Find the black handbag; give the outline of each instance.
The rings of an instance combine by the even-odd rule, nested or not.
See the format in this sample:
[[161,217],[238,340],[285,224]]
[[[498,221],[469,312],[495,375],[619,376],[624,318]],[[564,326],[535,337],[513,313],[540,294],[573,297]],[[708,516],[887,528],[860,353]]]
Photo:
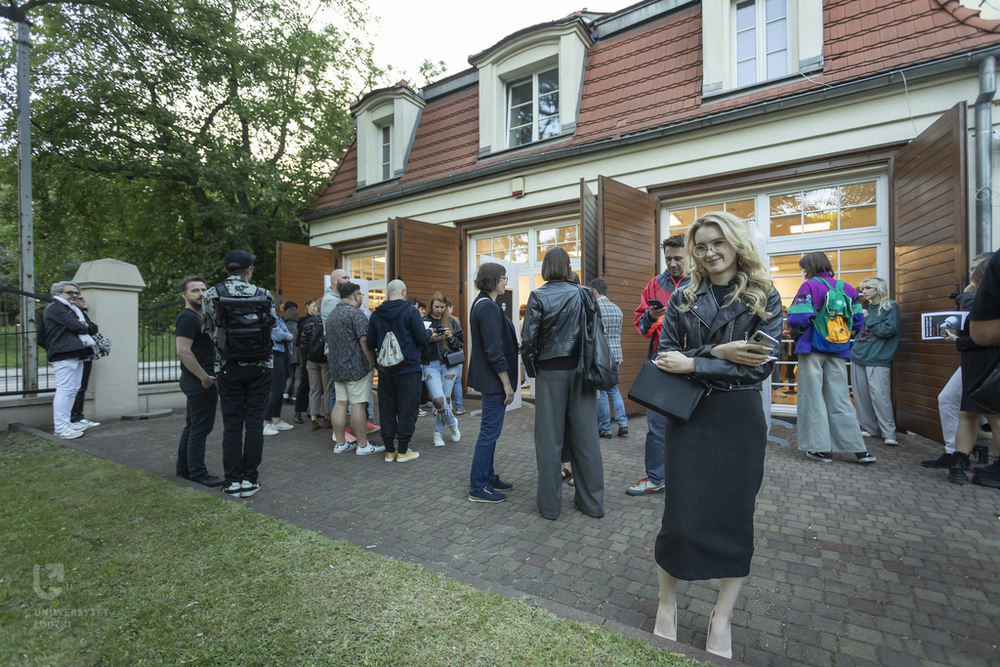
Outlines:
[[582,371],[584,384],[593,389],[603,391],[609,391],[619,384],[619,379],[612,360],[609,343],[602,329],[598,324],[599,320],[596,310],[588,314],[581,287],[581,348],[578,368]]
[[977,404],[995,414],[1000,414],[1000,352],[969,389],[969,398]]
[[629,399],[647,408],[680,422],[687,422],[706,390],[705,385],[699,381],[690,379],[682,375],[663,371],[652,361],[646,360],[628,393]]
[[449,351],[445,356],[445,362],[446,366],[451,367],[465,363],[465,358],[464,351],[460,350],[456,351]]

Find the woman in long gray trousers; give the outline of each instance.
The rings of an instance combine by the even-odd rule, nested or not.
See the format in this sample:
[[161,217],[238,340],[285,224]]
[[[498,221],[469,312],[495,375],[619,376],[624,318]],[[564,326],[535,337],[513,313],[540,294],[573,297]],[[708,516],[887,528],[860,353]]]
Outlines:
[[581,323],[581,307],[596,312],[597,307],[592,291],[575,286],[569,257],[565,249],[557,246],[550,249],[543,259],[542,276],[546,283],[532,292],[528,299],[523,323],[521,352],[526,374],[536,378],[535,391],[536,405],[534,435],[538,471],[536,504],[542,516],[551,520],[557,519],[561,511],[562,466],[561,459],[564,449],[572,465],[575,481],[574,503],[581,512],[594,517],[604,517],[603,496],[604,484],[603,467],[596,423],[593,417],[596,413],[596,391],[585,386],[578,366],[582,336]]

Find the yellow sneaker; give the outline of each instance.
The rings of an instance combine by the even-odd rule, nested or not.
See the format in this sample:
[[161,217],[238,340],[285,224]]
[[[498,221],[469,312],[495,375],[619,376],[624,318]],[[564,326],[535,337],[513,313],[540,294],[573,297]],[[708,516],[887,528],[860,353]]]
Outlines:
[[397,453],[395,452],[386,452],[385,455],[385,462],[393,462],[395,461],[397,457]]
[[418,452],[411,450],[404,453],[396,453],[396,462],[403,462],[415,459],[419,457]]

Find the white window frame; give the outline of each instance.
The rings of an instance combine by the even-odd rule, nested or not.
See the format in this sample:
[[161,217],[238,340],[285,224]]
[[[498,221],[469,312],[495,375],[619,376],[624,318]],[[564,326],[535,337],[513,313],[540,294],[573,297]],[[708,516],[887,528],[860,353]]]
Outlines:
[[[557,97],[557,105],[561,110],[562,102],[561,88],[558,83],[558,65],[533,72],[529,75],[510,80],[505,85],[505,130],[506,146],[511,149],[539,141],[539,125],[542,119],[539,110],[539,89],[538,76],[556,71],[557,88],[545,94],[555,93]],[[511,144],[511,128],[512,92],[513,87],[525,84],[530,79],[532,87],[532,119],[531,123],[532,131],[532,139],[528,142],[517,144]],[[547,116],[545,118],[554,118],[561,128],[560,113],[558,109],[556,114]],[[561,134],[557,132],[556,137]]]
[[380,180],[383,181],[391,180],[393,176],[392,163],[393,154],[392,150],[393,132],[393,123],[387,123],[377,127],[378,131],[378,159]]
[[[778,19],[767,21],[767,0],[735,0],[732,4],[732,25],[733,41],[732,45],[733,61],[733,77],[736,87],[741,87],[753,85],[788,75],[791,71],[790,57],[792,36],[789,2],[785,2],[785,14]],[[751,82],[739,82],[739,66],[742,61],[739,58],[738,44],[740,32],[737,23],[737,15],[738,7],[749,2],[754,4],[755,19],[753,28],[755,32],[755,43],[754,58],[756,59],[755,80]],[[784,49],[768,50],[768,25],[782,19],[785,23],[785,40]],[[768,71],[768,55],[784,51],[784,71],[772,73]]]
[[[667,220],[670,211],[754,198],[755,202],[754,222],[751,228],[763,260],[770,266],[770,257],[811,252],[819,249],[830,248],[843,251],[874,247],[876,251],[876,275],[890,283],[890,256],[893,250],[889,235],[889,189],[888,174],[884,168],[873,168],[847,171],[807,178],[761,183],[745,188],[709,193],[677,200],[662,200],[661,205],[661,220]],[[770,197],[784,194],[799,189],[806,190],[855,184],[876,181],[876,225],[871,227],[808,233],[774,237],[770,237]],[[773,415],[790,416],[796,414],[796,406],[773,403],[771,410]],[[671,235],[668,225],[661,225],[661,242]],[[793,295],[782,294],[784,304]]]
[[[366,248],[353,250],[347,253],[342,256],[343,264],[344,268],[352,278],[354,277],[351,270],[352,259],[360,259],[369,256],[381,256],[385,259],[387,252],[387,246],[374,246]],[[369,279],[368,284],[369,292],[380,290],[384,296],[388,280],[384,278],[382,279]],[[386,266],[383,262],[383,272]]]

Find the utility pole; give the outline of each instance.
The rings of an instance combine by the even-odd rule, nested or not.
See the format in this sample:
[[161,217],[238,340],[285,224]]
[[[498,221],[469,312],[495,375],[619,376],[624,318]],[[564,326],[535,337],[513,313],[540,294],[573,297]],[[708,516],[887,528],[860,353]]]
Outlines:
[[30,122],[30,27],[26,19],[17,23],[16,51],[17,58],[18,132],[18,202],[21,258],[21,290],[26,294],[21,296],[22,365],[22,391],[25,396],[35,395],[38,390],[38,361],[36,339],[35,299],[27,294],[34,293],[33,224]]

